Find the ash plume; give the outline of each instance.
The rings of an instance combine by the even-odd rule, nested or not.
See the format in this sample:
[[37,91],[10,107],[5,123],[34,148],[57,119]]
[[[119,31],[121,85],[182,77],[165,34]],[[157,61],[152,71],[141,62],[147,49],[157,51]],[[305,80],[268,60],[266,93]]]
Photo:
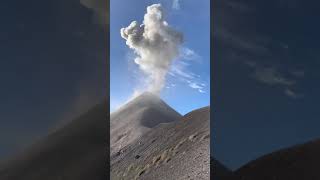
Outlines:
[[134,61],[142,71],[145,76],[143,77],[144,81],[147,85],[146,90],[156,94],[160,93],[165,84],[166,76],[172,62],[179,54],[179,46],[183,41],[183,35],[169,26],[165,19],[163,11],[161,4],[154,4],[147,7],[147,11],[144,17],[143,23],[140,26],[137,21],[133,21],[128,27],[121,29],[121,36],[126,40],[126,44],[135,51],[136,57]]

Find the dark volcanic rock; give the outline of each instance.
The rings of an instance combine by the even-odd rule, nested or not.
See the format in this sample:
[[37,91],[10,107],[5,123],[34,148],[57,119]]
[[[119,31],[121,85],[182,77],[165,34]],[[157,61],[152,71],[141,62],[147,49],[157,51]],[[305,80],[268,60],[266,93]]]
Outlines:
[[269,154],[251,162],[239,169],[234,173],[242,180],[286,180],[320,180],[320,164],[320,140],[317,140],[304,144],[285,149]]
[[82,116],[74,120],[61,129],[57,130],[38,143],[35,144],[24,153],[2,165],[0,169],[0,179],[3,180],[87,180],[91,179],[98,180],[106,180],[107,176],[106,165],[106,161],[108,161],[109,157],[106,152],[107,146],[107,140],[106,142],[107,133],[106,129],[107,107],[105,102],[96,106]]
[[234,179],[233,174],[234,173],[219,162],[213,158],[211,156],[210,161],[210,170],[211,178],[215,180],[232,180]]

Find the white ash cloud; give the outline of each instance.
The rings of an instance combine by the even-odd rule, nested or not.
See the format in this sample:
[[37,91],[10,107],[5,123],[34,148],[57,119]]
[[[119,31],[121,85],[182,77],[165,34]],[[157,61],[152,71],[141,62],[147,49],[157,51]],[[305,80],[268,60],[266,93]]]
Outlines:
[[179,46],[183,41],[183,35],[169,26],[165,19],[163,11],[161,4],[154,4],[147,7],[147,12],[144,16],[143,24],[139,25],[137,21],[133,21],[128,27],[121,29],[121,36],[126,40],[126,44],[135,51],[136,57],[134,61],[145,74],[144,80],[147,85],[146,90],[154,93],[159,94],[165,85],[166,80],[166,76],[174,59],[178,57],[179,53]]

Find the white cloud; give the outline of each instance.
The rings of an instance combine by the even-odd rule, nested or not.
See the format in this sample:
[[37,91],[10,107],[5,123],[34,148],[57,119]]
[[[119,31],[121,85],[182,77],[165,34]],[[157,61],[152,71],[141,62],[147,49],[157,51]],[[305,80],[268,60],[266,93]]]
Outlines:
[[171,74],[176,77],[179,76],[183,79],[194,79],[195,77],[194,73],[191,72],[186,70],[185,66],[181,63],[178,62],[178,63],[173,64],[173,65],[169,74]]
[[195,51],[191,49],[186,47],[182,47],[181,49],[180,47],[180,57],[178,58],[186,60],[199,61],[200,59],[200,55],[198,55]]
[[205,93],[204,89],[203,91],[204,86],[201,85],[203,84],[198,84],[194,82],[190,82],[189,84],[189,88],[190,87],[197,90],[201,93]]
[[[264,67],[255,62],[251,61],[248,61],[244,63],[254,70],[253,77],[255,79],[259,82],[267,85],[274,86],[278,86],[284,88],[284,93],[289,97],[294,98],[294,99],[303,97],[303,94],[299,94],[293,91],[292,88],[297,84],[298,80],[297,78],[302,78],[304,75],[304,71],[302,70],[289,71],[288,73],[285,73],[274,66],[268,67]],[[288,76],[288,74],[294,75],[292,76]]]
[[190,87],[196,89],[201,89],[202,87],[197,84],[192,82],[192,83],[189,84]]
[[283,85],[288,86],[292,85],[296,83],[294,80],[287,78],[282,74],[274,68],[259,68],[257,69],[256,70],[254,76],[258,81],[269,85]]
[[[198,57],[194,51],[188,48],[183,48],[184,50],[180,53],[185,55],[180,55],[179,59],[178,59],[174,61],[170,70],[168,74],[173,77],[174,77],[174,79],[179,81],[185,84],[190,88],[194,89],[201,93],[205,93],[205,87],[207,86],[205,82],[204,82],[200,79],[200,75],[196,74],[190,70],[194,64],[198,62],[198,61],[189,62],[193,58],[190,58],[191,57]],[[189,58],[182,58],[183,57],[185,57],[186,54]],[[172,87],[174,87],[173,84]]]
[[293,90],[286,88],[288,89],[285,89],[284,93],[288,96],[295,99],[303,97],[303,95],[295,92]]

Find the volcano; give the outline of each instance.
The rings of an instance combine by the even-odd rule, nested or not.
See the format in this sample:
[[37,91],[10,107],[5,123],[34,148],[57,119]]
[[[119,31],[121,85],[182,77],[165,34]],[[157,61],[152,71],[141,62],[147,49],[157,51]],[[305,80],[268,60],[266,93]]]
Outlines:
[[163,101],[157,96],[152,93],[145,92],[123,106],[118,110],[111,114],[110,121],[110,126],[111,134],[110,132],[111,155],[117,153],[121,149],[143,135],[151,129],[157,125],[161,123],[166,123],[175,121],[181,118],[181,115],[173,109]]
[[90,179],[101,180],[105,180],[107,176],[106,165],[109,156],[106,152],[107,147],[107,143],[106,139],[107,135],[107,107],[106,102],[97,105],[83,115],[76,119],[75,119],[65,126],[58,130],[57,130],[33,145],[23,153],[3,164],[0,168],[0,180],[38,180],[42,179],[49,180],[86,180]]
[[235,172],[235,175],[240,179],[252,180],[256,179],[263,180],[271,180],[275,179],[288,180],[313,180],[320,179],[319,167],[320,157],[320,140],[315,140],[310,142],[292,147],[280,150],[264,156],[253,161],[244,166]]
[[[201,179],[205,180],[210,179],[210,160],[209,156],[210,142],[210,123],[210,107],[205,107],[193,111],[178,119],[173,121],[168,121],[165,123],[161,123],[153,127],[142,136],[121,149],[121,153],[111,157],[111,179],[147,179],[160,180],[165,179],[169,180],[188,179]],[[168,111],[161,111],[166,113]]]
[[233,176],[233,172],[212,157],[210,159],[210,170],[211,176],[213,179],[222,180],[230,180],[234,178]]
[[107,162],[111,162],[111,179],[151,179],[156,180],[201,179],[206,180],[210,178],[210,160],[209,156],[210,148],[210,107],[200,108],[182,116],[169,106],[157,96],[150,93],[145,93],[131,101],[112,114],[110,123],[111,131],[111,154],[107,154],[107,109],[106,102],[97,105],[81,116],[75,119],[63,127],[54,131],[19,155],[0,166],[0,180],[33,180],[37,179],[54,180],[86,180],[90,179],[99,180],[108,179],[108,171]]
[[218,165],[211,167],[214,169],[212,173],[214,178],[224,180],[258,180],[273,180],[277,179],[282,180],[313,180],[320,179],[319,169],[320,155],[319,156],[320,148],[320,139],[297,145],[270,153],[248,163],[241,167],[237,170],[233,172],[228,170],[220,164],[216,163]]

